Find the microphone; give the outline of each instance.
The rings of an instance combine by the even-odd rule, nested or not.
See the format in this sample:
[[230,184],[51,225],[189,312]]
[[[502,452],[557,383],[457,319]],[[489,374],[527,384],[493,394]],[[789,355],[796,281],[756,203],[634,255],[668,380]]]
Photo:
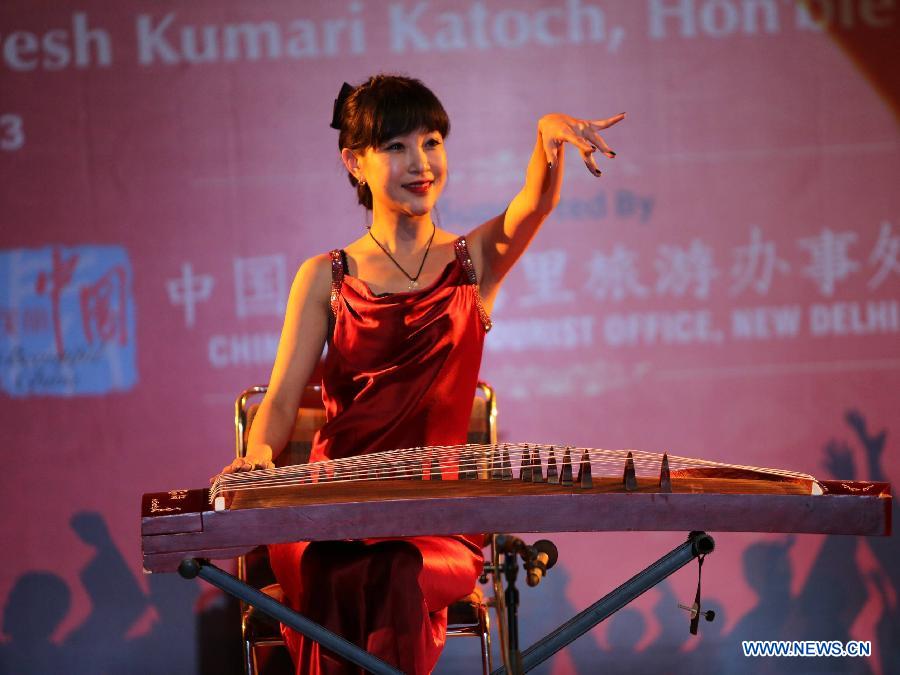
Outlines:
[[525,566],[527,573],[526,581],[529,587],[533,587],[537,586],[547,571],[555,565],[558,559],[558,548],[550,541],[545,539],[536,541],[532,547],[528,547],[534,552],[526,559]]
[[703,617],[706,621],[711,622],[715,619],[716,614],[714,610],[701,611],[699,606],[696,602],[693,606],[688,606],[678,602],[678,608],[682,609],[689,612],[692,620],[696,618],[698,615]]
[[558,559],[558,548],[550,541],[545,539],[536,541],[533,545],[529,546],[520,538],[510,535],[500,535],[495,539],[498,553],[518,555],[522,558],[527,575],[526,580],[527,584],[532,587],[538,585],[547,571],[555,565]]

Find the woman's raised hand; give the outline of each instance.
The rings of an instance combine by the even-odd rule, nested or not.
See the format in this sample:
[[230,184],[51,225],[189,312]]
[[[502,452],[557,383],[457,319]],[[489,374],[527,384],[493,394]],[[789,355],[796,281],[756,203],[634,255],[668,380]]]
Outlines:
[[600,135],[600,131],[609,128],[625,118],[625,112],[606,119],[590,120],[578,119],[567,115],[555,113],[542,117],[539,124],[543,147],[549,167],[557,166],[560,148],[563,142],[569,142],[579,150],[588,169],[592,174],[598,177],[602,174],[596,164],[593,153],[599,151],[611,159],[617,155]]
[[220,473],[210,479],[211,485],[218,475],[240,472],[245,472],[260,469],[269,469],[274,468],[274,464],[272,460],[273,452],[269,446],[256,446],[244,458],[237,458],[223,468]]

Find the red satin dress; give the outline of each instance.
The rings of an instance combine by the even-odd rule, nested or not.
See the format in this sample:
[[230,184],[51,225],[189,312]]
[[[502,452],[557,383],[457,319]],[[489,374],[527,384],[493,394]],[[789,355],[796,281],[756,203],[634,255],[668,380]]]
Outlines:
[[[481,304],[475,274],[464,237],[454,243],[456,256],[430,286],[413,292],[375,295],[362,280],[348,275],[343,251],[332,251],[332,306],[334,329],[325,360],[322,387],[327,421],[315,437],[310,462],[393,449],[465,443],[484,339],[491,323]],[[445,641],[448,605],[472,592],[483,564],[481,537],[460,535],[353,541],[280,544],[269,547],[272,567],[285,592],[286,604],[410,675],[427,674],[435,667]],[[282,629],[300,675],[357,674],[363,671],[288,628]]]

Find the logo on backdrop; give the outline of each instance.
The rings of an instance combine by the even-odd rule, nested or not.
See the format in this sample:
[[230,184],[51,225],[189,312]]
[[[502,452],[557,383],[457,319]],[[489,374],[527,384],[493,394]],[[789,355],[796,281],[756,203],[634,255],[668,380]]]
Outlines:
[[[245,257],[237,257],[233,259],[234,306],[235,316],[243,321],[251,317],[284,317],[288,291],[286,257],[281,254]],[[244,365],[270,364],[274,361],[279,336],[277,332],[260,332],[216,333],[210,337],[207,347],[208,362],[216,368]],[[210,300],[218,287],[214,275],[196,271],[190,262],[184,262],[178,276],[166,280],[165,287],[170,304],[183,312],[185,327],[192,330],[197,322],[198,306]]]
[[281,254],[264,256],[235,258],[234,263],[235,296],[236,302],[235,310],[238,318],[250,316],[283,316],[287,298],[287,278],[285,257]]
[[92,395],[132,389],[138,379],[135,364],[135,308],[131,289],[132,271],[127,252],[119,246],[53,246],[39,249],[15,249],[0,252],[0,386],[12,396],[49,395],[63,396]]
[[166,280],[166,289],[170,304],[183,307],[185,326],[192,329],[195,324],[196,320],[196,307],[198,303],[208,300],[214,287],[214,279],[211,275],[201,274],[195,274],[191,262],[186,262],[182,265],[180,277]]

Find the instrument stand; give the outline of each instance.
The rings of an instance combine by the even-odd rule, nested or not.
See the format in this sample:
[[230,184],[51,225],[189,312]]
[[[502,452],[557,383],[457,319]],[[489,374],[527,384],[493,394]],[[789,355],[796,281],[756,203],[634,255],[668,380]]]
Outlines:
[[[493,671],[490,675],[520,675],[531,670],[695,558],[704,556],[714,550],[714,539],[704,532],[690,532],[687,541],[673,550],[553,631],[523,651],[518,650],[518,608],[519,594],[515,584],[518,570],[516,552],[504,553],[502,570],[507,582],[504,595],[507,613],[508,639],[507,667],[503,666]],[[190,557],[180,564],[178,571],[185,580],[199,577],[300,633],[340,656],[376,675],[403,675],[399,670],[352,643],[220,569],[206,560]]]
[[[520,653],[517,644],[518,637],[514,621],[516,610],[517,592],[514,586],[515,572],[507,579],[509,583],[507,590],[507,610],[510,621],[510,669],[516,671],[508,673],[506,665],[494,670],[490,675],[520,675],[532,669],[609,617],[698,556],[704,556],[714,550],[714,539],[704,532],[691,532],[686,542],[674,549],[543,638]],[[504,572],[508,574],[509,558],[504,559]],[[511,588],[515,593],[509,594]]]
[[212,564],[207,560],[190,558],[183,561],[178,568],[179,574],[186,579],[200,577],[209,583],[247,603],[279,622],[317,642],[325,648],[376,675],[404,675],[401,671],[354,644],[291,609]]
[[507,616],[507,653],[504,663],[508,663],[513,675],[518,675],[522,672],[521,653],[519,649],[518,634],[518,614],[519,592],[516,586],[516,581],[518,570],[517,552],[505,552],[503,556],[502,572],[506,582],[506,588],[504,592],[504,597]]

